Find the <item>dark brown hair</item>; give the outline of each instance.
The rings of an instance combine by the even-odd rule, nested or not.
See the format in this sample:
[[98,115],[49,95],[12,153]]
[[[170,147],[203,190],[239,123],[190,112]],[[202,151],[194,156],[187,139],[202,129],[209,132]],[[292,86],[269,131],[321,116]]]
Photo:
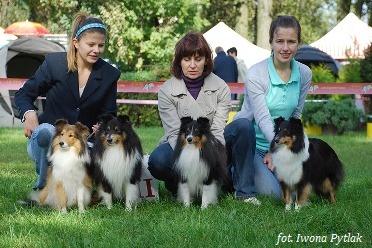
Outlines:
[[197,32],[189,32],[182,38],[178,41],[175,47],[175,52],[174,57],[171,68],[171,72],[175,77],[180,79],[182,76],[181,60],[185,57],[196,55],[205,57],[205,63],[204,70],[202,76],[205,77],[209,75],[212,72],[213,68],[212,52],[207,42],[201,33]]
[[278,28],[294,28],[297,32],[297,34],[298,42],[301,43],[301,27],[298,20],[293,16],[277,16],[275,20],[273,20],[270,26],[269,35],[269,41],[270,45],[272,43],[274,34]]

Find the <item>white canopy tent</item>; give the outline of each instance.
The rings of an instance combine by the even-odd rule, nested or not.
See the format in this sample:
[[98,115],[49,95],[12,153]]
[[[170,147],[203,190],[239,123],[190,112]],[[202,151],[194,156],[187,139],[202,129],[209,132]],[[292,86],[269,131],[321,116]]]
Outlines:
[[372,27],[368,26],[366,23],[361,20],[353,13],[350,13],[342,20],[331,30],[321,38],[310,45],[319,49],[325,52],[330,55],[335,59],[340,60],[344,60],[350,58],[364,58],[364,50],[371,44],[372,40]]
[[204,33],[204,37],[207,41],[215,56],[214,49],[218,46],[224,48],[225,52],[232,47],[236,47],[238,54],[238,58],[244,60],[245,64],[248,68],[254,64],[270,56],[270,51],[259,47],[250,42],[246,39],[237,33],[223,22],[219,22],[219,23],[209,30]]

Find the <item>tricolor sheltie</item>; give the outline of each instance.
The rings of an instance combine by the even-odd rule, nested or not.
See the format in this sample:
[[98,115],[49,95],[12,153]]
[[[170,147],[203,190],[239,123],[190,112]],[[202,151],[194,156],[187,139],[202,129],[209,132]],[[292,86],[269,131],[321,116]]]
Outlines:
[[226,170],[227,164],[227,155],[224,145],[214,137],[210,130],[209,119],[200,116],[196,121],[189,117],[183,117],[182,119],[174,155],[174,169],[177,175],[178,189],[177,196],[179,201],[187,207],[192,203],[194,197],[201,196],[201,209],[207,208],[209,204],[217,203],[219,186],[226,182],[227,174]]
[[64,213],[67,213],[67,208],[74,205],[78,205],[79,212],[84,212],[86,206],[91,202],[92,180],[87,171],[90,161],[87,144],[87,140],[89,133],[89,128],[78,122],[74,125],[69,125],[66,120],[57,120],[55,124],[56,132],[52,140],[48,155],[48,160],[50,164],[48,171],[46,186],[40,191],[31,192],[30,198],[39,204],[49,206],[59,210]]
[[93,155],[95,166],[95,180],[98,185],[98,195],[103,198],[103,201],[109,209],[112,207],[112,199],[125,200],[126,210],[131,210],[134,204],[138,201],[139,195],[139,189],[138,184],[140,180],[141,174],[143,154],[141,144],[137,135],[134,131],[130,122],[128,116],[118,117],[114,117],[110,115],[101,116],[100,126],[96,135],[95,145],[93,148]]
[[328,198],[330,202],[335,203],[335,194],[338,187],[343,178],[344,173],[341,162],[333,149],[325,142],[319,139],[313,138],[308,138],[304,132],[303,126],[300,119],[292,118],[288,120],[280,117],[274,120],[275,124],[274,130],[275,136],[271,143],[270,150],[272,157],[273,164],[276,169],[276,173],[281,185],[283,193],[283,198],[286,204],[285,209],[290,211],[292,202],[291,192],[297,191],[297,196],[295,204],[296,211],[305,204],[312,189],[314,190],[317,195]]

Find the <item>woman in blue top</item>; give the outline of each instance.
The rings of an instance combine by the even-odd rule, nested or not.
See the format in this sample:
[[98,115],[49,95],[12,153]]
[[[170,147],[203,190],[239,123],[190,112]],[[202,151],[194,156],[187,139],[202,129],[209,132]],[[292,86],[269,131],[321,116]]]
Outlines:
[[233,122],[226,127],[224,133],[226,144],[229,154],[232,178],[234,186],[236,198],[260,206],[260,201],[256,198],[257,194],[273,195],[277,198],[281,197],[281,191],[279,183],[272,171],[273,167],[271,156],[268,152],[270,143],[274,136],[273,120],[281,115],[285,118],[294,117],[300,118],[307,92],[311,82],[312,72],[307,66],[294,60],[301,38],[301,28],[297,19],[292,16],[278,16],[271,24],[269,34],[269,40],[272,50],[272,54],[269,58],[254,65],[248,71],[245,86],[245,98],[241,110],[236,116]]

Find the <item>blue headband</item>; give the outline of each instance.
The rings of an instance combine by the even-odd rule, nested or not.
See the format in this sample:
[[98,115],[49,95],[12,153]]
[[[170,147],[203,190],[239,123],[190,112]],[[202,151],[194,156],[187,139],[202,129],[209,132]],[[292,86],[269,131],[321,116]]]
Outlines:
[[82,32],[83,32],[89,29],[96,28],[100,28],[106,30],[106,28],[104,24],[98,23],[89,23],[91,24],[87,24],[83,26],[76,32],[75,37],[76,38],[78,38]]

